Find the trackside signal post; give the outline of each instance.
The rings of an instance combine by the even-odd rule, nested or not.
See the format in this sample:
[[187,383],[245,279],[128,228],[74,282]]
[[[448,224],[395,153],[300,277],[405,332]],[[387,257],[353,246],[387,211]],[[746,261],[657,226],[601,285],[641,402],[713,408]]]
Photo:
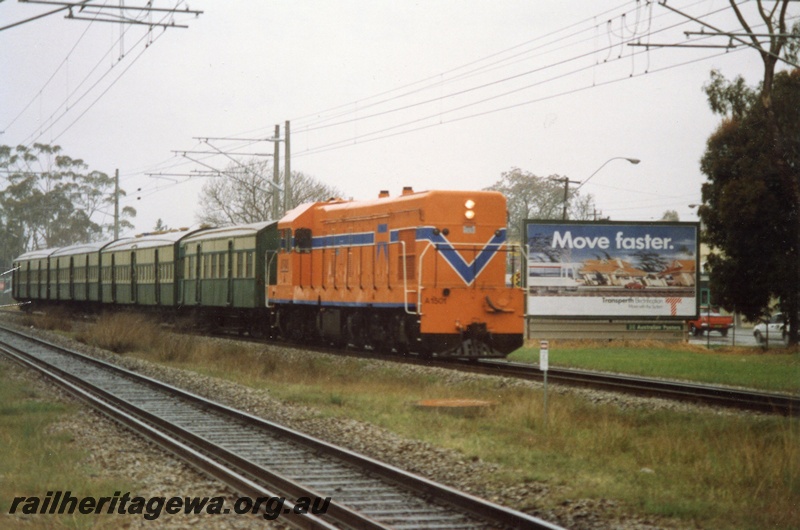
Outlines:
[[547,413],[548,409],[547,404],[548,403],[547,396],[547,373],[549,366],[549,341],[545,340],[540,341],[539,364],[539,368],[543,373],[544,395],[544,426],[547,427]]

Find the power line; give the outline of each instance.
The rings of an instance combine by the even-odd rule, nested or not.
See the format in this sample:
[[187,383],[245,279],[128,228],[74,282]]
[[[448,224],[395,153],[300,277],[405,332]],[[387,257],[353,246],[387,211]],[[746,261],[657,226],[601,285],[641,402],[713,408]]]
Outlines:
[[[0,31],[12,28],[30,22],[64,11],[68,9],[68,7],[64,6],[51,11],[39,14],[20,21],[15,22],[6,26],[0,27]],[[90,0],[83,0],[85,1],[80,3],[87,3]]]
[[[126,24],[126,28],[120,36],[100,58],[93,68],[87,73],[83,79],[43,123],[39,131],[31,133],[23,143],[27,144],[40,138],[71,111],[103,81],[123,59],[124,55],[98,78],[91,86],[75,100],[75,96],[81,88],[91,77],[105,59],[117,45],[121,43],[124,36],[132,27],[130,23],[136,19],[126,19],[117,23]],[[114,81],[80,114],[79,119],[100,99],[141,56],[146,49],[163,35],[163,32],[153,39],[151,31],[153,27],[165,26],[164,21],[168,19],[171,15],[188,13],[197,16],[203,11],[183,10],[177,8],[185,0],[178,0],[174,8],[157,8],[150,6],[121,6],[125,9],[140,10],[148,14],[152,12],[161,12],[165,13],[160,20],[153,22],[141,22],[151,27],[131,48],[131,51],[147,39],[152,39]],[[56,70],[35,96],[14,119],[9,126],[18,120],[30,107],[36,99],[41,97],[44,90],[67,61],[90,27],[87,28]],[[68,8],[89,6],[86,2],[52,2],[28,0],[32,3],[62,5]],[[110,6],[105,4],[90,4],[95,8],[120,9],[120,6]],[[76,119],[60,133],[56,138],[61,136],[75,124]],[[89,20],[93,21],[99,21],[95,12],[95,17]],[[167,23],[165,27],[173,27]]]
[[[532,74],[537,73],[589,57],[600,51],[610,50],[617,47],[616,43],[611,42],[605,48],[582,53],[557,62],[548,64],[523,72],[440,96],[435,97],[367,115],[316,127],[307,127],[297,132],[308,132],[339,125],[343,125],[402,111],[432,103],[442,101],[512,81]],[[353,137],[314,148],[306,152],[307,154],[322,150],[337,144],[355,143],[359,139],[423,121],[495,99],[509,95],[550,81],[554,81],[599,66],[596,64],[592,64],[552,78],[475,101],[456,108],[429,114],[423,117],[405,122],[401,124]],[[658,30],[656,33],[670,30],[684,24],[685,21]],[[601,66],[622,59],[622,54],[619,57],[605,60]],[[620,46],[625,43],[621,41]],[[630,56],[635,57],[636,53]],[[637,35],[633,34],[631,38]]]
[[[638,29],[634,28],[629,37],[613,34],[610,18],[607,22],[599,23],[539,45],[534,48],[526,50],[452,77],[444,76],[482,62],[485,58],[425,79],[419,82],[405,85],[397,89],[383,92],[379,96],[414,86],[420,83],[436,80],[440,81],[365,105],[363,103],[377,96],[369,97],[334,109],[346,108],[350,109],[332,116],[321,117],[309,123],[303,123],[295,129],[298,134],[335,126],[347,124],[443,100],[494,85],[513,80],[519,77],[532,74],[568,61],[581,59],[606,50],[610,52],[622,43],[639,35]],[[427,90],[436,88],[483,73],[507,66],[502,64],[523,55],[527,55],[596,29],[605,24],[609,35],[609,43],[607,47],[580,54],[560,63],[555,63],[481,84],[444,95],[430,98],[420,102],[415,102],[391,109],[366,115],[361,115],[331,124],[326,122],[341,117],[361,113],[367,109]],[[510,51],[559,33],[611,12],[619,10],[622,5],[601,14],[508,49],[488,56],[492,58]],[[564,48],[579,45],[591,39],[586,38],[527,57],[526,60],[549,54]],[[683,22],[658,30],[658,32],[667,31],[687,22]],[[632,11],[626,11],[615,17],[623,20],[623,28],[625,17]],[[641,9],[638,3],[635,11],[638,20]],[[619,44],[613,43],[612,36],[621,40]],[[709,14],[717,13],[730,9],[726,7]],[[650,27],[649,16],[647,30],[649,35]],[[667,12],[656,17],[667,16]],[[322,111],[314,114],[319,115],[326,111]]]
[[[107,87],[64,129],[50,141],[54,142],[76,124],[121,78],[138,60],[149,48],[149,45],[143,48],[139,53]],[[30,142],[34,142],[52,128],[72,110],[66,103],[62,104],[66,107],[63,113],[61,114],[46,127],[41,130]],[[72,108],[83,100],[91,91],[95,89],[105,77],[113,71],[113,66],[105,73],[74,102]],[[145,34],[134,44],[133,49],[149,36]],[[162,32],[152,40],[150,44],[155,43],[164,33]],[[51,117],[55,116],[55,112]]]
[[[722,52],[664,66],[653,70],[649,68],[643,72],[636,72],[632,70],[630,74],[598,82],[593,80],[591,84],[585,86],[575,87],[557,92],[495,108],[449,119],[440,119],[443,115],[479,105],[524,90],[556,81],[595,68],[616,62],[629,57],[633,59],[643,55],[650,58],[650,51],[646,50],[642,52],[633,52],[624,58],[621,50],[619,56],[602,63],[597,63],[578,68],[570,72],[559,74],[526,86],[507,91],[501,94],[488,97],[443,111],[427,114],[423,117],[405,121],[401,123],[312,148],[293,156],[297,157],[308,156],[346,147],[407,134],[434,127],[516,108],[579,92],[598,87],[617,83],[624,80],[642,76],[651,73],[656,73],[726,55]],[[608,47],[596,48],[592,53],[596,55],[599,51],[612,51],[618,47],[622,50],[625,41],[621,39],[618,41],[611,39],[612,34],[609,30],[610,39]],[[644,38],[687,24],[686,20],[652,32],[649,24],[647,34],[642,34],[639,38]],[[441,82],[431,86],[377,102],[373,106],[396,100],[411,94],[434,87],[441,86]],[[426,104],[436,101],[441,101],[461,93],[455,92],[444,97],[436,98],[430,98],[425,101],[407,105],[403,109]],[[438,123],[427,124],[422,126],[416,126],[421,122],[439,117]],[[356,120],[349,120],[339,124],[352,123],[375,116],[361,116]],[[509,59],[492,62],[492,70]],[[296,133],[306,132],[312,129],[307,125],[307,129],[294,128]],[[321,123],[334,118],[325,117],[310,123]],[[726,11],[727,7],[702,16],[708,16]],[[448,78],[447,82],[465,78],[466,73],[458,77]],[[485,85],[492,86],[501,84],[503,80],[496,80]],[[553,68],[562,62],[547,65],[540,69]],[[382,92],[379,96],[390,94],[399,89]],[[344,105],[335,107],[331,110],[339,110],[348,106]],[[381,115],[402,109],[395,109],[391,111],[384,111],[377,115]],[[440,78],[443,74],[425,79],[428,80]],[[367,107],[363,107],[351,112],[362,112]],[[337,114],[337,117],[347,115],[350,111]],[[573,36],[578,36],[586,32],[574,32]],[[405,85],[400,88],[413,87],[414,83]],[[638,22],[632,34],[637,35]],[[595,24],[592,29],[596,29],[603,24]],[[586,58],[589,54],[582,54],[577,57]],[[413,127],[406,130],[396,130],[404,127]],[[251,139],[241,138],[244,143]],[[475,69],[472,73],[478,72],[482,69]],[[264,130],[262,127],[254,131]],[[356,104],[365,100],[358,100]],[[472,65],[478,63],[473,61]],[[459,70],[455,69],[448,72]],[[321,111],[325,113],[330,111]]]
[[355,145],[354,140],[365,139],[357,143],[362,144],[407,134],[443,125],[518,108],[556,98],[574,94],[602,86],[610,85],[636,77],[668,70],[706,60],[723,55],[723,53],[691,60],[642,73],[629,75],[582,87],[566,90],[553,94],[493,109],[418,127],[413,129],[391,133],[371,138],[369,136],[386,132],[430,118],[430,116],[409,122],[364,134],[354,139],[348,139],[326,145],[315,150],[292,155],[296,158],[317,154]]
[[[448,120],[441,119],[442,115],[461,110],[538,85],[557,80],[570,76],[594,67],[593,65],[586,66],[558,76],[497,95],[489,97],[457,107],[424,116],[398,124],[326,144],[295,154],[296,158],[320,153],[388,138],[451,123],[512,109],[558,97],[575,93],[599,86],[616,83],[623,80],[699,62],[725,55],[725,53],[719,53],[678,63],[653,70],[637,73],[631,73],[626,76],[586,86],[568,90],[518,103],[513,104]],[[410,126],[439,117],[438,122],[399,132],[389,132],[400,128]]]
[[[88,24],[76,42],[59,65],[36,94],[12,120],[4,129],[7,130],[21,117],[43,92],[44,90],[50,83],[65,64],[67,64],[68,60],[79,44],[86,35],[91,27],[91,24]],[[61,11],[64,9],[59,9],[51,13]]]

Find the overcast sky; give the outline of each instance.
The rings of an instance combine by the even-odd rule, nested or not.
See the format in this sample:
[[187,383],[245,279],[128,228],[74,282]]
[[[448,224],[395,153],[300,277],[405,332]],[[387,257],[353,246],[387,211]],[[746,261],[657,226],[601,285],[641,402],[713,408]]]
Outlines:
[[[205,179],[176,176],[157,178],[147,174],[184,174],[207,168],[172,151],[213,149],[194,137],[269,138],[276,125],[291,119],[292,170],[310,174],[341,189],[348,198],[374,198],[382,188],[396,195],[406,184],[417,189],[480,189],[495,183],[504,171],[517,167],[541,176],[556,175],[587,182],[579,191],[593,195],[600,211],[615,220],[655,220],[666,210],[676,210],[684,222],[698,219],[688,205],[699,202],[703,177],[698,168],[706,140],[720,120],[710,112],[702,88],[714,67],[730,78],[741,74],[751,86],[762,79],[762,61],[753,49],[640,47],[628,43],[727,45],[727,38],[685,37],[684,31],[701,31],[701,25],[661,6],[630,0],[483,0],[218,1],[196,0],[187,7],[204,12],[198,16],[183,14],[165,19],[188,28],[161,28],[64,19],[64,12],[0,31],[0,144],[54,143],[92,168],[112,174],[117,167],[129,196],[122,203],[138,209],[136,231],[150,231],[159,217],[171,227],[196,225],[198,193]],[[669,5],[724,31],[741,31],[725,0],[670,0]],[[0,27],[53,10],[56,6],[0,1]],[[213,140],[212,146],[241,153],[272,152],[272,144]],[[232,162],[221,156],[191,155],[209,166],[223,169]],[[164,14],[135,15],[148,22],[161,21]],[[638,166],[621,160],[607,161],[615,157],[639,158]],[[177,2],[161,1],[153,5],[172,8]],[[143,1],[126,0],[125,5],[144,5]],[[800,5],[791,5],[794,16],[800,15]]]

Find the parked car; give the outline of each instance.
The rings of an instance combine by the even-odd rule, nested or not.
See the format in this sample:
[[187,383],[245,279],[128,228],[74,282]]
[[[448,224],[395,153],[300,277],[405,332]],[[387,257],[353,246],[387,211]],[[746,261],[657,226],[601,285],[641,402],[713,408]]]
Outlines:
[[762,345],[768,338],[771,342],[779,340],[785,343],[788,343],[788,330],[789,332],[788,316],[781,313],[776,313],[770,317],[768,321],[757,324],[754,328],[753,333],[757,343]]
[[727,336],[728,332],[733,326],[733,317],[729,315],[722,315],[717,311],[713,310],[709,312],[707,308],[701,308],[698,318],[687,322],[689,333],[696,336],[701,335],[706,332],[717,331],[724,337]]

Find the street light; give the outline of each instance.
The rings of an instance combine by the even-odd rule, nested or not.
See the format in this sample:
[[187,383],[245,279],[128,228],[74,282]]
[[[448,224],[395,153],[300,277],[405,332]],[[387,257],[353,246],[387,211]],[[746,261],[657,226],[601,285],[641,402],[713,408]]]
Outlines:
[[576,191],[584,185],[594,176],[606,165],[612,161],[618,159],[623,160],[627,160],[630,164],[636,165],[640,163],[640,159],[623,157],[614,157],[604,162],[600,167],[578,186],[573,190]]
[[[584,185],[604,167],[613,160],[626,160],[630,163],[635,165],[640,163],[640,159],[624,157],[612,157],[604,163],[585,180],[578,185],[573,191],[576,191]],[[562,217],[563,221],[567,219],[568,188],[570,182],[566,177],[563,179],[565,184],[564,203]]]

